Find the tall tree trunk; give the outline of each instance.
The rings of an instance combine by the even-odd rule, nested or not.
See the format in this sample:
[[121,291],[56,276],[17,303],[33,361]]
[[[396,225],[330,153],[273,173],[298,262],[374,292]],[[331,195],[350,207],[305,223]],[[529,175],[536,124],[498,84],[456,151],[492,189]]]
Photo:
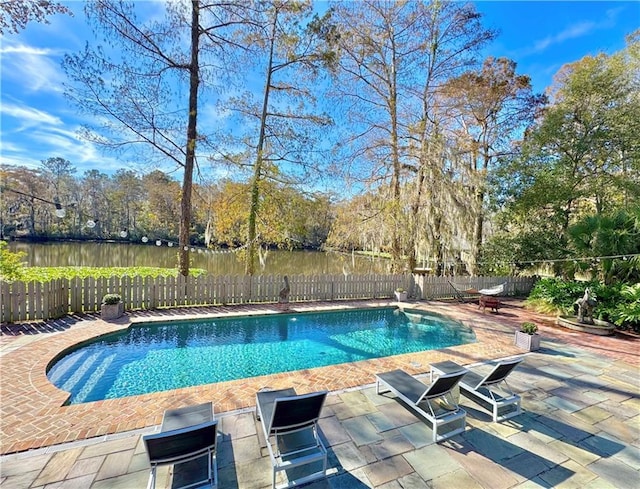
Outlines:
[[179,234],[179,271],[181,275],[188,276],[189,272],[191,214],[192,210],[192,187],[197,135],[197,111],[199,80],[199,9],[199,0],[192,0],[191,44],[189,102],[189,108],[187,132],[187,142],[181,200],[181,214]]
[[265,140],[267,115],[273,68],[273,63],[278,13],[277,8],[274,13],[274,17],[272,27],[269,56],[260,123],[260,129],[258,142],[256,159],[253,176],[251,184],[251,200],[248,221],[247,251],[245,265],[245,273],[251,275],[255,274],[255,266],[257,253],[256,230],[256,221],[259,208],[260,188],[260,183],[262,176],[263,155]]
[[399,271],[402,267],[402,257],[403,253],[399,229],[402,223],[402,207],[400,181],[400,175],[401,171],[399,141],[398,118],[398,95],[396,65],[397,62],[396,57],[395,44],[391,35],[392,47],[391,77],[389,89],[390,91],[389,104],[389,108],[391,119],[391,144],[393,172],[391,184],[392,190],[392,266],[395,271]]

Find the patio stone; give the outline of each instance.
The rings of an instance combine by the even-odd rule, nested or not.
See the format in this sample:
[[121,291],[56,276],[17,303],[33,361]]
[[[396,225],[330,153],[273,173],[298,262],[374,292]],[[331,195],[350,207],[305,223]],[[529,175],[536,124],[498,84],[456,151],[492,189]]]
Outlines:
[[349,442],[333,446],[332,450],[342,468],[346,471],[351,471],[357,468],[365,466],[368,462],[372,462],[376,459],[372,457],[373,460],[368,460],[352,442]]
[[92,444],[83,448],[79,458],[91,458],[120,451],[127,451],[135,449],[137,446],[139,439],[135,437],[126,437],[121,439],[105,441],[101,443]]
[[586,484],[592,481],[597,477],[595,473],[570,460],[560,465],[556,466],[539,477],[550,485],[548,486],[558,489],[581,489]]
[[45,485],[64,480],[67,475],[75,463],[82,450],[77,448],[71,450],[58,452],[53,455],[34,483],[36,485]]
[[26,489],[36,487],[34,483],[40,473],[39,469],[34,471],[28,470],[21,473],[13,474],[9,476],[5,476],[4,471],[4,463],[0,468],[0,473],[2,473],[2,478],[0,481],[1,487],[9,487],[19,489]]
[[[96,481],[91,485],[91,489],[123,489],[142,488],[147,486],[149,475],[149,470],[145,471],[139,471],[134,473],[130,473],[116,477]],[[159,479],[157,487],[162,488],[167,486],[166,482],[163,484]]]
[[381,441],[383,438],[376,430],[372,423],[364,416],[359,416],[361,417],[347,419],[343,421],[344,428],[357,446],[365,445]]
[[72,467],[67,476],[69,478],[73,478],[82,476],[90,473],[95,474],[99,471],[107,456],[97,456],[97,457],[78,459]]
[[484,487],[495,489],[504,489],[513,487],[519,480],[501,465],[471,450],[458,450],[452,449],[447,451],[454,460],[455,460],[464,468],[466,472]]
[[527,451],[502,462],[501,465],[519,477],[521,482],[524,479],[530,479],[540,475],[556,465],[553,461],[549,460],[531,452]]
[[550,465],[564,463],[568,458],[565,454],[556,450],[549,444],[543,442],[532,436],[529,436],[525,433],[520,433],[513,436],[509,437],[508,441],[520,447],[527,452],[535,454],[536,456],[548,461],[552,464]]
[[403,426],[397,429],[415,448],[421,448],[428,445],[434,444],[431,428],[424,422],[417,422],[410,425]]
[[603,458],[591,464],[587,468],[596,474],[613,484],[620,489],[637,489],[640,484],[640,472],[633,469],[624,463],[614,458]]
[[351,440],[348,434],[335,416],[332,416],[328,418],[322,418],[319,420],[319,424],[321,436],[327,442],[327,446],[334,446]]
[[585,489],[620,489],[614,485],[610,483],[606,480],[600,477],[597,477],[582,487]]
[[400,478],[397,481],[402,489],[429,489],[429,485],[416,473],[412,473],[408,475]]
[[395,402],[386,403],[378,406],[378,410],[383,414],[398,428],[416,423],[416,420],[421,420],[414,411],[409,408],[396,398],[392,396],[391,399]]
[[462,444],[491,460],[495,462],[499,462],[513,457],[523,452],[524,450],[506,439],[502,439],[496,436],[490,434],[483,430],[476,429],[465,432]]
[[624,449],[624,445],[618,441],[602,434],[599,434],[592,436],[578,442],[578,446],[582,447],[602,457],[607,457],[615,455]]
[[556,440],[549,445],[554,449],[564,454],[572,460],[584,467],[592,463],[600,458],[600,456],[573,443],[561,440]]
[[605,410],[598,406],[591,406],[574,413],[574,417],[575,416],[587,423],[593,425],[611,416],[611,413]]
[[380,433],[394,429],[395,425],[383,414],[378,412],[368,415],[367,417],[372,424],[376,429]]
[[635,446],[626,446],[623,450],[615,454],[616,459],[624,463],[632,468],[637,471],[640,471],[640,449]]
[[126,474],[128,469],[129,463],[133,455],[133,450],[121,451],[107,455],[95,479],[99,480],[117,477]]
[[557,396],[552,396],[544,400],[545,403],[558,408],[569,413],[573,413],[582,409],[586,406],[580,405]]
[[28,463],[29,471],[38,471],[42,470],[50,460],[53,455],[52,453],[43,453],[38,455],[34,455],[28,458],[23,455],[11,456],[2,461],[0,465],[0,473],[2,477],[9,477],[22,474],[25,470],[26,463]]
[[271,487],[272,473],[272,467],[268,456],[263,458],[249,462],[226,466],[219,470],[219,487],[222,488],[226,487],[251,488],[261,489]]
[[383,433],[384,437],[383,441],[371,445],[371,450],[378,460],[381,460],[410,451],[415,447],[411,444],[399,431],[396,430]]
[[436,489],[450,489],[455,487],[457,489],[482,489],[482,486],[478,482],[462,469],[438,477],[430,481],[429,480],[431,488]]
[[373,487],[367,478],[362,469],[359,469],[335,476],[329,477],[326,482],[331,489],[364,489]]
[[54,484],[45,486],[45,489],[53,488],[58,489],[84,489],[90,486],[94,479],[95,474],[90,474],[88,475],[65,479],[65,480]]
[[449,451],[435,444],[419,449],[415,450],[404,455],[404,457],[411,465],[418,474],[425,480],[429,480],[459,469],[462,467],[449,452]]
[[256,424],[255,413],[253,412],[243,413],[236,416],[221,416],[219,420],[218,431],[234,439],[255,435],[257,431]]
[[219,444],[217,452],[218,466],[225,466],[231,464],[244,463],[262,458],[260,447],[257,435],[254,436],[232,439]]
[[370,464],[363,468],[363,470],[370,482],[376,487],[388,482],[405,476],[413,472],[414,470],[408,462],[401,456],[394,456],[396,457],[389,458]]

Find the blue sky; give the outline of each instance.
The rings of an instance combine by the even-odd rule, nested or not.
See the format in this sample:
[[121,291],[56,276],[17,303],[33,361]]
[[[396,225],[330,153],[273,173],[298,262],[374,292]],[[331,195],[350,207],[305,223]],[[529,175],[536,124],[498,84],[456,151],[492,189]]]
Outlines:
[[[126,162],[101,152],[99,148],[79,137],[77,133],[84,121],[63,95],[65,77],[60,64],[64,54],[81,50],[87,41],[93,42],[93,36],[85,21],[81,2],[67,2],[77,15],[73,17],[57,15],[50,18],[51,24],[30,23],[20,34],[4,35],[0,45],[1,81],[1,98],[0,113],[1,135],[0,157],[3,164],[23,165],[34,168],[49,157],[62,157],[69,160],[81,174],[93,168],[108,173],[128,166]],[[484,16],[484,25],[499,30],[501,35],[486,49],[485,56],[504,56],[517,61],[518,73],[530,75],[535,91],[542,92],[552,83],[553,76],[562,65],[599,52],[612,53],[624,48],[626,36],[640,27],[640,2],[550,1],[478,1],[477,8]],[[147,2],[149,8],[157,8],[158,2]]]

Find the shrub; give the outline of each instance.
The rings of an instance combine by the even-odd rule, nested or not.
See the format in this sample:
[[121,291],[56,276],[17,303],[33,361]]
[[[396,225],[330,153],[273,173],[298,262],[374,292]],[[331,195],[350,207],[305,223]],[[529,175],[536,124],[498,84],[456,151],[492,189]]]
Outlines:
[[106,294],[103,296],[102,303],[105,304],[117,304],[122,301],[121,300],[121,296],[119,294],[115,294],[111,293],[113,294]]
[[0,241],[0,278],[8,282],[22,279],[24,275],[25,265],[22,261],[26,254],[25,252],[13,252],[8,249],[8,244],[4,241]]
[[537,325],[531,322],[523,322],[521,326],[520,331],[527,334],[532,335],[536,333],[538,329]]
[[619,327],[624,328],[630,328],[637,332],[640,332],[640,283],[637,284],[624,286],[621,289],[621,297],[627,301],[618,303],[611,313],[611,320]]
[[594,317],[605,321],[612,322],[622,329],[632,328],[636,331],[640,330],[640,285],[619,284],[607,285],[596,282],[588,282],[568,281],[557,278],[546,278],[537,282],[526,301],[526,305],[541,312],[551,314],[574,315],[573,303],[583,296],[586,286],[590,288],[597,301],[594,312]]

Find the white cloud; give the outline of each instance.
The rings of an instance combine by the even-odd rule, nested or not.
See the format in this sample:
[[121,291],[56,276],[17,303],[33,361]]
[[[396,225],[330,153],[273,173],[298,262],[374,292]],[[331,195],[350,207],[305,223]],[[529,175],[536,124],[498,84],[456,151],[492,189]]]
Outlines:
[[0,113],[7,116],[19,119],[22,124],[20,130],[37,125],[43,124],[58,125],[62,125],[63,121],[58,117],[34,108],[9,104],[3,102],[0,108]]
[[606,15],[597,21],[584,20],[569,25],[559,32],[536,41],[531,48],[525,49],[524,55],[537,54],[571,39],[575,39],[587,36],[599,30],[615,27],[617,18],[624,12],[623,6],[606,10]]
[[565,29],[558,33],[535,42],[533,47],[529,49],[527,54],[539,53],[555,45],[560,44],[564,41],[581,37],[587,35],[599,26],[593,22],[580,22],[569,26],[565,28]]
[[13,83],[15,87],[19,87],[24,91],[39,92],[52,92],[57,93],[62,91],[62,84],[64,80],[64,75],[59,65],[62,52],[54,49],[33,47],[25,44],[10,43],[0,49],[3,79],[3,89],[6,90],[7,83]]

